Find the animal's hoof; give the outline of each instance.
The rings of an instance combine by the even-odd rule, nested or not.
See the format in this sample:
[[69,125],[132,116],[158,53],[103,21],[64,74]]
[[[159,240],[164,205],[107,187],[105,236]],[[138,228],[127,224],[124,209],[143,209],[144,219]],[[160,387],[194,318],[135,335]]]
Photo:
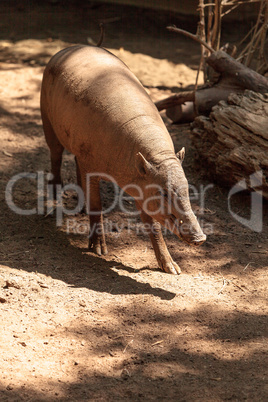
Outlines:
[[107,255],[108,251],[105,241],[104,242],[99,240],[95,241],[91,240],[89,242],[89,251],[93,251],[96,254],[100,256],[103,255]]
[[162,264],[162,269],[167,273],[173,274],[175,275],[179,275],[181,273],[181,269],[180,268],[174,261],[169,261],[171,262],[166,262]]

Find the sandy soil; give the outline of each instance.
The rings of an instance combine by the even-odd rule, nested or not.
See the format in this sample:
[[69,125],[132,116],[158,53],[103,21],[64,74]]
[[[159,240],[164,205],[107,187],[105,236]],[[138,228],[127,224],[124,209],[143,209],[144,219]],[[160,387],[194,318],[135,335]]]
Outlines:
[[[56,227],[55,211],[47,215],[47,202],[43,215],[22,216],[12,212],[5,200],[5,187],[14,175],[23,172],[50,172],[49,155],[43,135],[39,106],[39,93],[43,69],[50,56],[69,43],[86,43],[98,38],[97,18],[118,19],[107,25],[105,45],[122,58],[142,81],[154,101],[170,95],[173,90],[194,84],[199,57],[199,48],[186,39],[177,37],[164,30],[168,22],[179,24],[178,17],[126,7],[96,6],[91,2],[71,2],[65,6],[60,2],[46,2],[44,6],[30,8],[23,1],[1,5],[0,80],[1,191],[0,276],[0,369],[0,401],[145,401],[149,400],[194,401],[268,401],[267,378],[267,241],[268,237],[267,204],[263,206],[263,231],[257,234],[236,221],[228,211],[228,190],[210,182],[206,170],[195,162],[195,152],[191,145],[189,125],[174,126],[163,116],[177,151],[183,144],[187,151],[184,167],[189,182],[198,189],[211,184],[206,193],[204,205],[193,199],[193,207],[209,235],[206,243],[200,248],[192,248],[182,243],[170,232],[166,236],[168,247],[183,271],[179,277],[158,271],[150,241],[143,235],[140,221],[117,209],[105,216],[109,254],[104,258],[87,252],[87,217],[81,214],[70,217],[81,233],[67,233],[68,223],[66,216],[61,227]],[[17,206],[26,209],[37,207],[36,180],[23,179],[14,186],[13,199]],[[241,216],[250,217],[250,196],[243,194],[232,199],[232,210]],[[73,157],[66,153],[63,165],[64,183],[75,182]],[[71,208],[75,201],[72,193],[67,193],[64,200],[66,207]],[[111,199],[109,186],[103,185],[104,203]],[[180,20],[180,26],[189,27],[191,22]],[[129,202],[129,210],[133,212],[133,203]]]

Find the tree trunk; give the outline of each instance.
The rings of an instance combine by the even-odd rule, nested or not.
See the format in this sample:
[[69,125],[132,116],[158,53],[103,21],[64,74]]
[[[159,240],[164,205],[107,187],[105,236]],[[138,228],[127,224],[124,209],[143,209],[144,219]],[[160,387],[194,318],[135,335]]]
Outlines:
[[[201,116],[197,117],[192,125],[192,140],[193,144],[197,150],[200,158],[202,158],[208,169],[220,183],[232,186],[245,178],[248,189],[261,190],[264,197],[268,199],[268,94],[262,94],[247,90],[242,94],[236,94],[232,93],[228,98],[227,102],[221,101],[218,105],[213,107],[212,111],[208,117]],[[251,174],[255,174],[254,178],[261,181],[258,186],[255,181],[250,179]]]

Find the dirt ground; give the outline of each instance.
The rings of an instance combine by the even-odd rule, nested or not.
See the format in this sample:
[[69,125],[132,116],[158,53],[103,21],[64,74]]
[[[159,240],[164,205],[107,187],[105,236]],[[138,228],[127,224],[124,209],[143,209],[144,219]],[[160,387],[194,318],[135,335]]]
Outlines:
[[[0,336],[0,401],[163,401],[268,401],[267,376],[267,300],[268,236],[267,203],[263,203],[263,230],[257,233],[239,223],[228,210],[228,190],[211,181],[204,167],[195,162],[195,151],[191,146],[189,125],[175,126],[163,116],[177,151],[183,144],[186,148],[184,167],[189,183],[202,193],[202,186],[208,186],[203,205],[200,198],[191,202],[209,237],[201,248],[192,248],[180,242],[172,233],[165,236],[173,258],[181,265],[181,276],[169,275],[158,270],[150,241],[143,233],[139,219],[117,209],[105,215],[109,253],[107,257],[99,257],[87,251],[87,217],[82,214],[64,217],[62,226],[56,227],[55,211],[48,213],[45,198],[43,214],[19,215],[9,208],[5,199],[5,189],[11,178],[22,172],[50,172],[49,154],[43,135],[39,106],[39,95],[43,69],[52,54],[71,43],[90,43],[99,39],[98,19],[108,19],[104,45],[124,60],[143,83],[154,101],[169,95],[178,88],[194,84],[199,58],[199,47],[189,40],[167,32],[164,27],[170,22],[195,31],[195,23],[170,14],[110,5],[96,5],[92,2],[44,1],[42,7],[23,1],[9,1],[0,5],[0,119],[1,152],[0,312],[1,331]],[[13,186],[13,202],[22,209],[37,208],[37,184],[35,179],[22,179]],[[246,218],[250,217],[250,195],[244,194],[232,198],[231,207],[233,212]],[[64,184],[75,182],[73,156],[66,153],[63,165]],[[72,208],[74,197],[69,191],[63,199],[67,207]],[[108,187],[103,185],[104,203],[112,197]],[[133,211],[133,203],[129,201],[129,212]]]

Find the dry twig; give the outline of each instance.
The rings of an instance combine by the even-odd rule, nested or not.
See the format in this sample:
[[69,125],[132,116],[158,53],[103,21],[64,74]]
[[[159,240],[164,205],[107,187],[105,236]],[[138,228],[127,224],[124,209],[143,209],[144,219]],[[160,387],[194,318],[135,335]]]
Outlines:
[[169,26],[166,28],[170,31],[182,34],[194,40],[205,47],[212,53],[214,52],[214,49],[211,47],[203,40],[196,35],[193,34],[187,31],[181,29],[174,26]]
[[133,339],[129,341],[125,347],[123,351],[123,353],[125,353],[129,345],[133,343],[134,339]]
[[152,344],[151,346],[155,346],[160,344],[164,342],[164,340],[159,340],[161,341],[158,341]]
[[227,286],[228,282],[224,277],[223,279],[223,285],[219,292],[218,291],[218,295],[222,293],[225,287]]

